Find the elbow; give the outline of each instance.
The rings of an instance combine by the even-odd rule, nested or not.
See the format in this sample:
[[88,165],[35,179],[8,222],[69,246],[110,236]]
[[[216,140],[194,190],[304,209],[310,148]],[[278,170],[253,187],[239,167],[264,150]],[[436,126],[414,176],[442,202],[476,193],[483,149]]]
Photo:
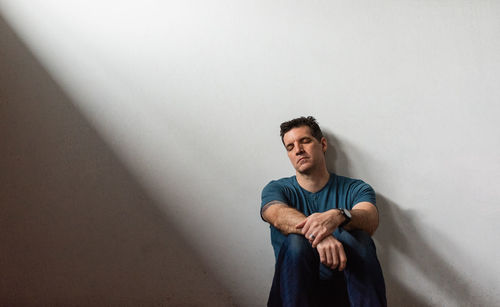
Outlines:
[[372,228],[368,230],[367,233],[371,236],[373,236],[376,230],[376,228]]
[[285,233],[283,229],[286,227],[283,227],[283,223],[280,222],[279,218],[277,218],[275,219],[271,222],[270,223],[273,227],[279,230],[284,234],[286,235],[289,233]]
[[371,225],[372,226],[368,228],[367,231],[370,236],[373,236],[375,233],[378,227],[378,218],[377,221]]

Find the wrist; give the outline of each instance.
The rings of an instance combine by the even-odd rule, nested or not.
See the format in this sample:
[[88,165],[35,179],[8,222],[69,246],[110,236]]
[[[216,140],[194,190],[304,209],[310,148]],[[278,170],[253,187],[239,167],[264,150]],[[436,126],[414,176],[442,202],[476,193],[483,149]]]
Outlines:
[[352,216],[349,210],[341,208],[337,210],[339,211],[339,213],[342,217],[343,220],[338,227],[343,227],[350,223],[352,218]]

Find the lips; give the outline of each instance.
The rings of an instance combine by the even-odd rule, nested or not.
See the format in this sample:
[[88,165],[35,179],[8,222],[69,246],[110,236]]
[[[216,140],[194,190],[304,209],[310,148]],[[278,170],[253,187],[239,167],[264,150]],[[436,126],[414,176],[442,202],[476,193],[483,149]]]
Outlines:
[[300,158],[297,162],[297,164],[299,164],[303,161],[307,159],[307,157],[304,157]]

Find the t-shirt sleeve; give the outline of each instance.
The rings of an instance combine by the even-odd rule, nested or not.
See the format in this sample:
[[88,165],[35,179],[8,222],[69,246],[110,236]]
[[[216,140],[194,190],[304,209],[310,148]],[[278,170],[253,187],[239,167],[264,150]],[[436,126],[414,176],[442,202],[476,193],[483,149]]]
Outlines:
[[274,202],[279,202],[287,204],[288,202],[288,197],[285,195],[283,186],[276,181],[271,181],[266,185],[262,191],[261,197],[261,201],[260,214],[262,219],[262,215],[263,209],[266,205],[271,203]]
[[368,184],[360,180],[359,180],[355,186],[354,185],[352,196],[353,194],[352,202],[352,206],[353,206],[361,202],[369,202],[376,206],[376,196],[375,192],[372,187]]

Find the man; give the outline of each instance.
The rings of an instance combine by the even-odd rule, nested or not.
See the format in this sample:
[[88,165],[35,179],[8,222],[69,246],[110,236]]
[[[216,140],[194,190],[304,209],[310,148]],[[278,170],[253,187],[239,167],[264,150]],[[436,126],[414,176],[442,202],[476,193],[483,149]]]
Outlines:
[[310,116],[297,118],[281,124],[281,137],[291,162],[296,171],[296,176],[272,181],[262,190],[261,216],[270,226],[272,243],[276,259],[275,274],[267,306],[386,306],[385,287],[383,276],[371,236],[378,226],[378,212],[375,206],[375,194],[372,188],[362,181],[336,175],[327,170],[325,157],[327,142],[314,118]]

